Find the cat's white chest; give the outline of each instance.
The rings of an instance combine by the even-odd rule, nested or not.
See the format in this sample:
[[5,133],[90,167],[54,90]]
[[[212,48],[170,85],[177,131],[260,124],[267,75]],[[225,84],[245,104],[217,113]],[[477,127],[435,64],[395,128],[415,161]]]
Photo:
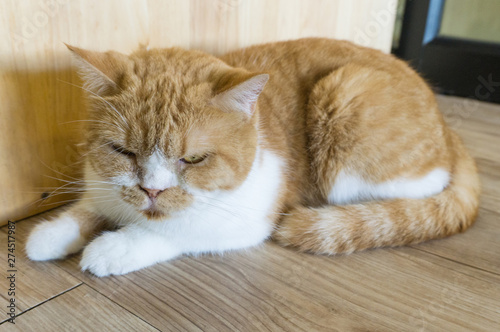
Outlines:
[[233,249],[239,249],[256,245],[265,240],[272,232],[277,200],[283,179],[284,161],[271,152],[262,149],[257,155],[251,170],[243,183],[237,189],[229,191],[205,191],[194,189],[189,190],[194,197],[194,203],[186,209],[177,213],[170,218],[163,221],[152,221],[148,220],[122,202],[120,207],[110,208],[107,203],[95,202],[96,208],[110,219],[121,220],[120,224],[124,225],[132,223],[153,233],[163,235],[167,241],[185,253],[220,252]]

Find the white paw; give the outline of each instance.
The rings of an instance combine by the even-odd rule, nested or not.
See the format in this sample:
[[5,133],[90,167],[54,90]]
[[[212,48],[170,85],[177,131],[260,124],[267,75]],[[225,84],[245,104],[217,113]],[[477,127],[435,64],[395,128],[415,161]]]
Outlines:
[[78,252],[85,244],[85,238],[81,236],[79,224],[72,218],[68,216],[63,216],[55,220],[42,222],[35,227],[29,236],[25,250],[27,255],[31,260],[38,261],[57,259],[63,258],[70,254]]
[[133,241],[126,236],[128,235],[118,232],[107,232],[97,238],[88,245],[84,250],[80,264],[82,271],[87,270],[99,277],[111,275],[121,275],[139,269],[143,267],[133,247]]

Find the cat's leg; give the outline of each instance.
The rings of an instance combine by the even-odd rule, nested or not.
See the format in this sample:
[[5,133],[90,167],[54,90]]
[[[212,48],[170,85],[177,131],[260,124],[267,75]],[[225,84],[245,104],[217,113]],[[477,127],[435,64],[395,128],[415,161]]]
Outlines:
[[153,265],[159,262],[168,260],[181,254],[181,250],[170,243],[167,238],[135,225],[129,225],[116,231],[106,232],[91,242],[84,250],[80,264],[82,270],[87,270],[97,276],[102,277],[110,275],[121,275]]
[[104,223],[102,219],[94,213],[90,212],[82,202],[77,202],[52,220],[44,221],[37,225],[31,232],[28,238],[25,250],[27,255],[31,260],[40,261],[65,258],[68,255],[78,252],[90,239],[92,235],[103,227]]

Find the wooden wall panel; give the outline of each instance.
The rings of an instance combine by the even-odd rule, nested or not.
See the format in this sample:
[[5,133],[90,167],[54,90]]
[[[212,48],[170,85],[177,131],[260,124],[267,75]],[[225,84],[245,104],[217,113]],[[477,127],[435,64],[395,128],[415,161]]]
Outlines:
[[148,0],[100,0],[1,0],[0,5],[0,136],[0,223],[28,216],[72,199],[65,194],[39,202],[42,193],[78,178],[78,163],[80,159],[77,144],[81,139],[83,122],[73,122],[86,117],[80,89],[69,84],[80,84],[71,66],[71,57],[62,42],[99,51],[113,49],[128,53],[142,43],[154,47],[178,46],[200,49],[217,54],[256,43],[312,36],[321,36],[349,40],[386,51],[390,49],[396,0]]

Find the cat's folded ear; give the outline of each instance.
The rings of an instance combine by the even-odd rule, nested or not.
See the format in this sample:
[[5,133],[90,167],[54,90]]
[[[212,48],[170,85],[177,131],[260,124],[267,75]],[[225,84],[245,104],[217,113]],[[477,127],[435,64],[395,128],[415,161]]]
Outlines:
[[115,94],[121,90],[123,83],[124,74],[130,61],[126,55],[114,51],[106,52],[98,52],[86,50],[65,44],[74,55],[78,63],[80,75],[85,84],[85,88],[101,96]]
[[255,106],[258,98],[269,78],[269,74],[251,74],[244,77],[242,81],[241,78],[236,80],[232,79],[232,83],[225,82],[225,87],[212,98],[212,104],[225,112],[235,112],[233,111],[241,112],[250,118],[255,110]]

